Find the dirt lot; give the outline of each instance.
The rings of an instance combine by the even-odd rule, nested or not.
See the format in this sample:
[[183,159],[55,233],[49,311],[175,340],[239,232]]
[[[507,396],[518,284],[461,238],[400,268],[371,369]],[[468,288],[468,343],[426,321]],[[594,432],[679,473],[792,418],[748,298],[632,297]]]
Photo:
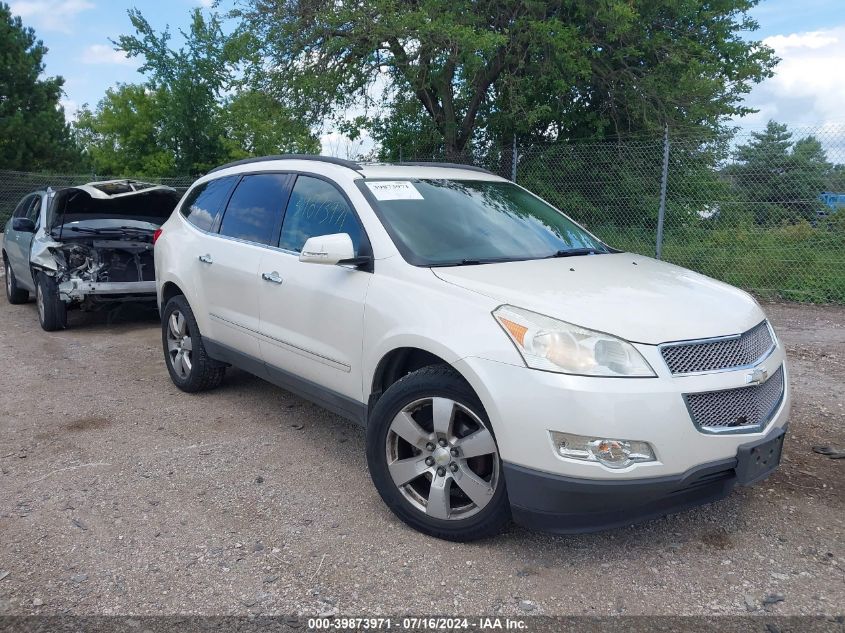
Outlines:
[[34,305],[12,306],[0,300],[0,614],[290,614],[541,614],[842,614],[845,595],[845,462],[811,452],[814,444],[845,445],[845,308],[772,305],[766,307],[790,353],[794,394],[793,419],[781,470],[760,486],[740,489],[721,503],[640,526],[592,535],[554,537],[518,529],[479,544],[457,545],[424,537],[395,520],[376,494],[366,470],[362,431],[340,419],[246,374],[232,370],[220,391],[197,396],[182,394],[171,383],[164,368],[155,314],[71,315],[71,329],[50,335],[39,330]]

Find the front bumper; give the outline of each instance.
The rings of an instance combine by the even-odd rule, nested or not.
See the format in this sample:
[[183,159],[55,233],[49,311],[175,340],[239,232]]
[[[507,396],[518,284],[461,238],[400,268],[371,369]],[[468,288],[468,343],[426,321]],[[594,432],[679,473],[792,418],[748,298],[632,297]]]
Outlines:
[[[468,380],[483,404],[496,436],[500,457],[504,462],[547,473],[567,477],[613,481],[682,476],[695,467],[735,459],[739,446],[761,439],[774,429],[784,427],[789,417],[790,393],[785,356],[780,346],[757,366],[773,376],[781,366],[784,371],[784,392],[779,405],[764,426],[739,433],[705,433],[695,427],[684,399],[684,394],[734,389],[747,385],[748,370],[716,372],[704,375],[671,376],[656,347],[636,345],[658,374],[656,378],[603,378],[576,376],[540,371],[516,365],[474,357],[465,358],[455,363],[455,368]],[[656,461],[636,464],[622,469],[611,469],[599,463],[565,458],[558,454],[550,436],[550,430],[585,436],[649,442],[655,452]]]
[[513,517],[516,522],[529,528],[556,533],[579,533],[596,531],[633,524],[715,501],[728,495],[736,484],[749,485],[771,474],[779,462],[786,429],[776,428],[763,438],[740,446],[736,457],[697,466],[678,476],[620,480],[589,480],[550,474],[508,463],[504,463],[504,474]]
[[61,299],[65,301],[78,301],[92,295],[99,296],[128,295],[149,295],[145,298],[154,300],[156,296],[156,281],[116,282],[92,282],[76,279],[72,279],[58,285]]

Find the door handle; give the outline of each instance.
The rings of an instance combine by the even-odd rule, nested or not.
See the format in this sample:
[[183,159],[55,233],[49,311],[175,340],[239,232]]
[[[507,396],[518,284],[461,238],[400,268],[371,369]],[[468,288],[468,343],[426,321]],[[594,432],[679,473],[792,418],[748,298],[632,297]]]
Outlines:
[[199,261],[204,263],[211,264],[213,263],[213,260],[210,254],[204,254],[206,255],[201,255],[198,257]]
[[262,273],[262,279],[269,282],[277,284],[282,284],[283,280],[277,272],[273,271],[272,273]]

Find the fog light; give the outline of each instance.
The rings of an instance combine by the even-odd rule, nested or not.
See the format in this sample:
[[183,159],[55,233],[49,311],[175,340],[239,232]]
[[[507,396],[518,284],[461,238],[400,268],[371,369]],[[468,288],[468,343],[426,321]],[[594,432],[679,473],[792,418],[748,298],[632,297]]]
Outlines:
[[656,461],[655,455],[649,443],[640,441],[597,438],[550,431],[555,448],[558,454],[563,457],[587,461],[598,462],[610,468],[624,468],[632,464],[637,463]]

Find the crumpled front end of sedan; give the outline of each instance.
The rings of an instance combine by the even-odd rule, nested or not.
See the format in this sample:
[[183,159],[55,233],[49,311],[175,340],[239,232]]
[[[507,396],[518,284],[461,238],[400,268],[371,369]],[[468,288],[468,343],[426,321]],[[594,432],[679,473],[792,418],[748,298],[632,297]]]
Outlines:
[[155,300],[155,274],[153,252],[154,232],[170,214],[180,198],[179,194],[171,188],[132,181],[108,181],[59,190],[53,196],[50,213],[45,228],[33,240],[31,259],[33,266],[47,272],[55,278],[60,301],[88,309],[108,302]]

